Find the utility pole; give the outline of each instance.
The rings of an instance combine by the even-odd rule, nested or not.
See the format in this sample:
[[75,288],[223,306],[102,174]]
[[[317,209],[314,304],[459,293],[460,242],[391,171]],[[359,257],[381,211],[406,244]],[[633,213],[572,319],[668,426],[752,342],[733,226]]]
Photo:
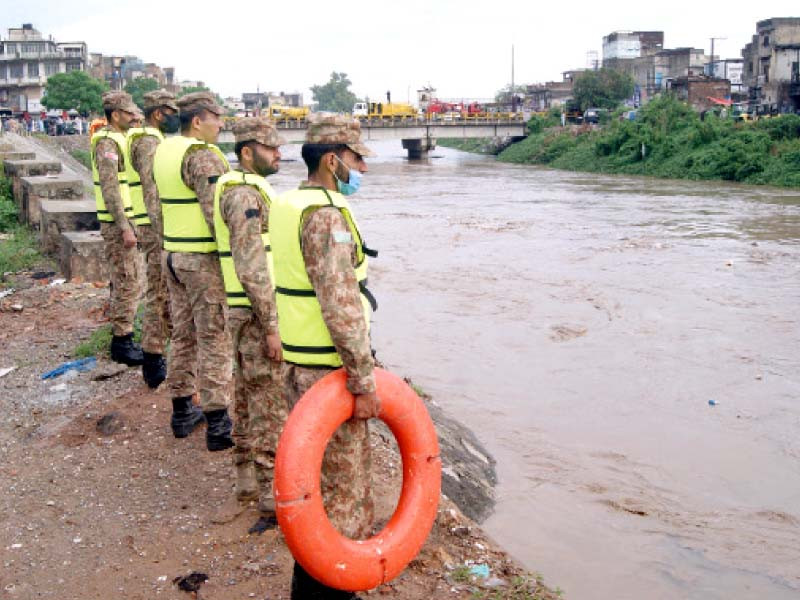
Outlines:
[[512,112],[515,112],[515,65],[514,46],[512,43],[511,52],[511,86],[510,90],[511,94],[511,102]]
[[725,37],[710,37],[711,45],[711,51],[710,64],[709,75],[714,76],[715,71],[714,62],[715,62],[714,57],[715,41],[718,40],[722,41],[728,39]]

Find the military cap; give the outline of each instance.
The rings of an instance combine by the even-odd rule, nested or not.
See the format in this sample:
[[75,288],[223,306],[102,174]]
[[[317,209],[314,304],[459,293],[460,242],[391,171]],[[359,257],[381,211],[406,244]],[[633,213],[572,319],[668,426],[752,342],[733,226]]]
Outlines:
[[178,111],[178,106],[175,101],[175,96],[171,93],[163,89],[148,92],[143,95],[145,109],[151,109],[165,107]]
[[107,91],[102,96],[102,101],[104,110],[122,110],[128,112],[134,113],[139,110],[129,94],[123,91]]
[[359,121],[347,116],[330,113],[314,113],[308,117],[308,126],[305,138],[305,144],[343,144],[359,155],[367,157],[375,155],[372,151],[361,142],[361,130]]
[[180,111],[192,111],[202,109],[207,110],[218,115],[224,114],[225,109],[216,103],[215,97],[211,92],[205,91],[201,91],[184,95],[177,99],[177,105]]
[[270,121],[264,118],[256,117],[247,117],[236,120],[232,128],[236,143],[251,141],[257,142],[266,146],[277,147],[287,142],[278,132],[274,124]]

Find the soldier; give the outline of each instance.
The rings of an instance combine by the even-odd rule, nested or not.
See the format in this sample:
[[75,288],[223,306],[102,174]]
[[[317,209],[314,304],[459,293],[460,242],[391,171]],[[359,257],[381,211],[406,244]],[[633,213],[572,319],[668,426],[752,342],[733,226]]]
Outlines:
[[[343,366],[347,375],[347,385],[355,400],[353,418],[341,426],[328,445],[322,467],[322,493],[330,520],[343,534],[356,539],[364,539],[370,535],[375,512],[369,479],[371,461],[367,420],[378,415],[381,404],[375,391],[374,366],[369,337],[369,316],[375,300],[366,288],[367,256],[377,255],[366,247],[345,196],[358,190],[362,174],[368,170],[363,158],[372,154],[361,141],[359,122],[342,116],[321,114],[310,120],[301,155],[308,169],[308,179],[297,189],[283,194],[270,210],[270,239],[274,260],[276,299],[285,370],[285,397],[290,409],[313,384],[328,373]],[[330,589],[311,577],[295,563],[292,582],[292,598],[355,598],[351,593]]]
[[112,360],[131,366],[143,364],[142,349],[133,342],[133,324],[139,296],[139,263],[135,227],[130,221],[133,214],[125,171],[129,160],[125,135],[138,110],[128,93],[112,90],[103,94],[103,104],[107,125],[95,133],[91,139],[92,166],[97,213],[110,272],[110,317],[113,335],[110,351]]
[[127,174],[133,210],[133,220],[137,227],[141,248],[145,257],[147,285],[145,295],[144,315],[142,321],[143,377],[148,386],[155,390],[166,377],[166,366],[163,354],[169,333],[166,282],[162,268],[162,241],[161,208],[153,173],[153,161],[157,147],[164,138],[164,133],[177,133],[180,125],[177,106],[173,95],[165,90],[157,90],[144,94],[144,117],[146,121],[144,127],[131,128],[128,132],[129,168]]
[[271,122],[254,117],[239,120],[234,126],[235,149],[241,169],[228,172],[217,181],[214,208],[214,226],[229,311],[229,327],[233,340],[235,362],[234,461],[237,475],[236,494],[230,514],[217,516],[217,522],[225,522],[243,510],[242,502],[258,497],[259,519],[249,532],[260,533],[276,525],[274,498],[272,492],[274,461],[278,439],[288,412],[283,399],[281,349],[272,281],[267,226],[270,207],[276,196],[264,177],[278,172],[281,154],[278,147],[284,142]]
[[[223,111],[210,92],[194,92],[178,99],[181,135],[166,138],[158,147],[154,161],[154,175],[162,207],[163,240],[172,329],[167,381],[173,399],[172,430],[176,438],[186,437],[205,417],[207,423],[206,444],[209,451],[221,451],[233,446],[231,435],[232,424],[227,412],[232,372],[232,352],[230,336],[226,326],[226,301],[213,229],[213,207],[216,182],[230,167],[215,142],[221,128]],[[203,414],[191,403],[194,392],[198,392]]]

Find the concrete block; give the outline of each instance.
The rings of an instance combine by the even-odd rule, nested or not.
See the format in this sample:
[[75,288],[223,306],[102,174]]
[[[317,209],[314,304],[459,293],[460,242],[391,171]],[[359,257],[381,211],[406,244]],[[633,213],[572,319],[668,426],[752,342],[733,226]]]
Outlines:
[[6,143],[0,143],[0,152],[9,152],[14,151],[14,146],[10,144]]
[[61,233],[60,252],[60,267],[62,275],[69,280],[78,278],[84,281],[108,281],[109,275],[105,254],[104,241],[99,231],[70,231]]
[[100,229],[96,214],[95,200],[85,199],[87,200],[45,200],[40,203],[40,243],[42,251],[51,255],[60,256],[61,234],[68,231],[95,231]]
[[61,163],[57,161],[33,160],[6,160],[3,163],[4,175],[12,181],[13,196],[18,206],[21,206],[22,200],[22,194],[21,177],[42,176],[53,173],[60,173],[62,169]]
[[52,175],[24,177],[20,178],[22,191],[22,201],[20,207],[20,220],[36,227],[40,224],[40,203],[44,200],[71,200],[82,199],[85,193],[84,184],[82,180],[76,178],[72,175],[56,174]]
[[0,162],[4,162],[7,160],[34,160],[36,157],[35,153],[31,152],[20,152],[11,150],[11,151],[0,152]]

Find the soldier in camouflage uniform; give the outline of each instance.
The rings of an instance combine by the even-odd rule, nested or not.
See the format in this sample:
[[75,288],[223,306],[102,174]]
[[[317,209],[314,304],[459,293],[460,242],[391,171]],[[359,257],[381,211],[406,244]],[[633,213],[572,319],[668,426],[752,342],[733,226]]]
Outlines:
[[[230,518],[243,510],[242,502],[258,497],[259,519],[249,532],[259,533],[276,525],[274,498],[272,492],[274,461],[278,439],[288,413],[283,396],[281,350],[271,273],[268,267],[267,235],[270,206],[276,196],[265,178],[279,170],[281,138],[272,123],[264,119],[252,117],[238,120],[233,128],[239,168],[224,175],[218,182],[215,203],[215,230],[229,309],[229,326],[233,339],[235,364],[234,458],[237,474],[236,496],[228,513]],[[221,513],[216,520],[224,522],[226,518]]]
[[[321,114],[310,120],[302,155],[308,169],[308,179],[298,189],[283,194],[270,210],[270,238],[275,264],[276,295],[281,338],[286,369],[284,375],[286,401],[291,409],[312,385],[340,365],[346,370],[348,390],[354,395],[354,417],[342,425],[329,442],[323,461],[321,481],[323,497],[330,520],[344,535],[362,540],[372,533],[374,510],[370,481],[370,445],[367,419],[378,416],[380,403],[375,391],[374,366],[369,337],[369,309],[365,309],[365,296],[374,301],[366,289],[364,253],[375,255],[365,247],[343,196],[354,192],[367,168],[363,158],[372,154],[361,141],[359,123],[343,116]],[[291,322],[291,315],[301,302],[315,303],[316,319],[323,319],[329,346],[303,345],[295,340],[305,326]],[[329,588],[312,578],[296,562],[292,582],[292,598],[355,598],[353,594]],[[288,289],[290,257],[298,252],[312,290]],[[284,226],[293,219],[300,221],[299,248],[293,245],[298,237],[297,226],[292,232]]]
[[232,379],[232,345],[226,322],[226,301],[216,244],[213,237],[213,209],[216,180],[230,169],[226,159],[214,144],[221,128],[223,110],[210,92],[194,92],[178,99],[181,135],[167,138],[158,147],[154,162],[154,175],[162,205],[164,261],[169,292],[172,332],[167,381],[173,400],[172,430],[176,437],[186,437],[203,418],[192,404],[192,397],[196,390],[207,423],[206,444],[209,451],[222,451],[234,445],[231,435],[232,423],[227,413]]
[[139,262],[135,225],[129,220],[132,215],[125,171],[128,159],[124,136],[139,109],[126,92],[114,91],[103,94],[103,106],[108,125],[93,135],[91,144],[96,198],[102,236],[105,242],[105,251],[110,273],[110,318],[113,336],[110,350],[112,359],[130,366],[143,364],[142,349],[133,342],[133,324],[140,294],[139,275]]
[[142,208],[135,206],[134,218],[137,222],[140,246],[145,258],[147,284],[142,322],[143,376],[150,388],[157,388],[166,376],[166,365],[163,355],[169,334],[167,285],[162,268],[162,239],[161,207],[157,189],[153,176],[153,162],[156,150],[165,133],[176,133],[179,129],[178,107],[172,94],[164,90],[157,90],[144,94],[144,127],[128,131],[131,164],[138,174],[140,190],[131,187],[132,198],[137,193],[141,195],[146,214],[136,214]]

